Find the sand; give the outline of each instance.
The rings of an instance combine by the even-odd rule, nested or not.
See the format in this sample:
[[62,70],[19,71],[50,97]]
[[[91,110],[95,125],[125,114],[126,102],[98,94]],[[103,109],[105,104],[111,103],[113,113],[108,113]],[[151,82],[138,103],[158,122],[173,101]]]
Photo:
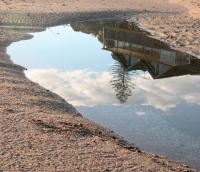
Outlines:
[[189,53],[190,54],[196,56],[200,58],[200,23],[200,2],[197,0],[171,0],[170,2],[177,5],[182,6],[186,8],[186,11],[184,11],[180,13],[168,13],[160,15],[156,14],[142,14],[135,17],[135,16],[130,19],[130,21],[135,21],[138,23],[139,27],[149,32],[152,36],[153,37],[162,41],[166,43],[174,49]]
[[200,58],[200,38],[199,40],[200,34],[200,19],[191,17],[185,13],[186,14],[176,14],[154,15],[156,14],[146,15],[144,14],[137,16],[137,22],[134,15],[134,17],[129,20],[132,21],[136,21],[136,22],[140,28],[144,30],[149,32],[151,36],[164,42],[172,48],[184,52],[186,52],[199,58]]
[[170,0],[170,3],[180,5],[185,7],[188,11],[189,15],[190,15],[195,18],[200,18],[200,1],[198,0]]
[[[43,88],[27,79],[24,74],[24,68],[13,63],[10,58],[6,53],[6,47],[12,42],[24,39],[30,39],[31,37],[26,35],[30,30],[36,32],[45,29],[45,26],[51,26],[65,22],[73,19],[80,20],[91,18],[114,17],[125,17],[130,20],[137,22],[140,27],[149,31],[153,36],[166,42],[175,48],[179,48],[184,51],[188,49],[193,53],[199,53],[199,42],[192,43],[193,40],[198,41],[199,35],[199,20],[196,12],[188,10],[188,6],[183,4],[171,3],[164,0],[153,0],[150,2],[147,0],[94,0],[52,0],[0,0],[0,24],[9,26],[7,27],[0,27],[0,127],[0,171],[89,171],[167,171],[178,171],[182,172],[191,171],[198,171],[178,162],[171,161],[164,157],[147,152],[143,152],[134,145],[129,144],[110,130],[102,127],[86,119],[77,112],[75,108],[57,95]],[[12,25],[17,25],[18,29],[12,30]],[[29,26],[28,29],[23,29],[23,25]],[[191,39],[187,45],[182,43]],[[183,35],[187,33],[187,37],[183,40]],[[193,3],[193,6],[198,7],[198,3]],[[182,45],[178,45],[178,40]],[[165,38],[170,35],[168,39]]]
[[108,11],[119,10],[123,11],[128,10],[141,11],[145,10],[152,11],[160,11],[164,12],[171,11],[182,11],[185,9],[181,7],[168,2],[169,1],[163,0],[151,0],[151,2],[148,0],[94,0],[41,0],[0,0],[0,6],[1,12],[13,12],[28,13],[26,12],[33,13],[48,13],[52,12],[53,13],[72,12],[103,11]]

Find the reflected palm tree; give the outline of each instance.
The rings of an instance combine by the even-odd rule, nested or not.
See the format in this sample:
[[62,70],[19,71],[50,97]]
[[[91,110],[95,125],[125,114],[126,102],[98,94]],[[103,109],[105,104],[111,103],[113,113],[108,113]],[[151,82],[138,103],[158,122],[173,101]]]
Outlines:
[[116,61],[112,68],[112,76],[113,76],[111,81],[110,82],[115,91],[116,95],[116,97],[119,101],[122,104],[126,103],[128,99],[132,94],[132,90],[134,89],[134,86],[132,82],[131,81],[131,73],[127,71],[125,67],[120,62]]

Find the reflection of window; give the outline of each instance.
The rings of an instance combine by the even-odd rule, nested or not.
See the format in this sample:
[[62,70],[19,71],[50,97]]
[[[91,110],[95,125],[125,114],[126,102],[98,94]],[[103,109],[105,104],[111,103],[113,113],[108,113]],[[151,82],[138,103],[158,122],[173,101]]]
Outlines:
[[145,54],[150,55],[151,53],[152,52],[148,49],[145,49],[144,53],[145,51]]
[[160,60],[165,63],[172,65],[175,65],[176,63],[176,52],[164,50],[161,50]]
[[177,53],[176,62],[176,64],[190,64],[190,60],[191,61],[190,55],[186,55],[188,54],[184,55],[180,53]]

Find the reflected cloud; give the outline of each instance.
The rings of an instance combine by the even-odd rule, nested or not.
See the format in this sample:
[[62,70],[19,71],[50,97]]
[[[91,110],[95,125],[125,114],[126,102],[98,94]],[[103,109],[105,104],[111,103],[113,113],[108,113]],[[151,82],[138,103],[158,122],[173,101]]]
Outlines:
[[[38,83],[44,87],[58,94],[71,103],[76,106],[87,106],[104,105],[108,104],[117,105],[118,101],[115,97],[115,91],[110,84],[110,82],[112,79],[112,74],[108,72],[97,72],[90,70],[86,69],[82,70],[66,71],[64,72],[53,68],[51,69],[35,69],[26,71],[26,76],[33,81]],[[135,76],[132,79],[132,83],[134,83],[135,87],[134,91],[126,104],[129,105],[134,104],[151,106],[162,111],[166,111],[177,106],[179,104],[184,102],[193,104],[200,105],[200,77],[191,75],[178,77],[170,78],[159,80],[144,79],[144,78],[140,76]]]
[[136,112],[136,115],[140,116],[144,116],[145,114],[145,112]]
[[180,104],[184,102],[200,105],[200,77],[187,75],[188,76],[185,76],[170,78],[159,80],[150,80],[146,81],[146,80],[137,79],[135,82],[138,87],[139,87],[137,95],[138,94],[140,94],[142,98],[142,102],[144,102],[144,104],[152,106],[163,111],[167,111],[168,109],[173,108]]
[[96,72],[89,70],[86,69],[82,70],[68,71],[64,72],[56,69],[51,68],[53,69],[35,69],[26,71],[26,76],[33,81],[38,83],[42,86],[58,94],[71,103],[76,106],[93,106],[99,104],[113,104],[117,103],[117,102],[114,97],[113,98],[114,93],[110,85],[109,86],[109,82],[111,79],[111,75],[107,72]]

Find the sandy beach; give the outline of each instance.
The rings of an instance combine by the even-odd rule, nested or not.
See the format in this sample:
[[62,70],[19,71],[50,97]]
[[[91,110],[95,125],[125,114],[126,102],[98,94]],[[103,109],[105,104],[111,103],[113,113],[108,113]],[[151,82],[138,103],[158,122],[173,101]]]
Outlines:
[[[196,0],[174,1],[152,0],[150,4],[148,0],[124,0],[123,2],[118,0],[96,0],[95,2],[91,0],[30,0],[0,0],[0,25],[6,25],[6,27],[0,27],[0,119],[0,171],[108,171],[163,171],[178,171],[183,172],[192,171],[198,171],[179,162],[172,161],[163,156],[141,151],[137,146],[128,143],[110,130],[104,128],[85,118],[71,105],[57,95],[28,80],[24,74],[24,68],[12,62],[10,58],[6,53],[6,47],[13,42],[25,39],[32,39],[27,33],[32,32],[36,32],[44,30],[46,26],[52,26],[73,20],[81,20],[93,18],[102,18],[123,17],[138,24],[143,29],[150,32],[151,36],[164,41],[172,47],[199,56],[200,54],[199,50],[200,46],[199,38],[200,34],[200,3]],[[16,29],[14,32],[10,27],[15,26],[28,26],[28,28]]]

